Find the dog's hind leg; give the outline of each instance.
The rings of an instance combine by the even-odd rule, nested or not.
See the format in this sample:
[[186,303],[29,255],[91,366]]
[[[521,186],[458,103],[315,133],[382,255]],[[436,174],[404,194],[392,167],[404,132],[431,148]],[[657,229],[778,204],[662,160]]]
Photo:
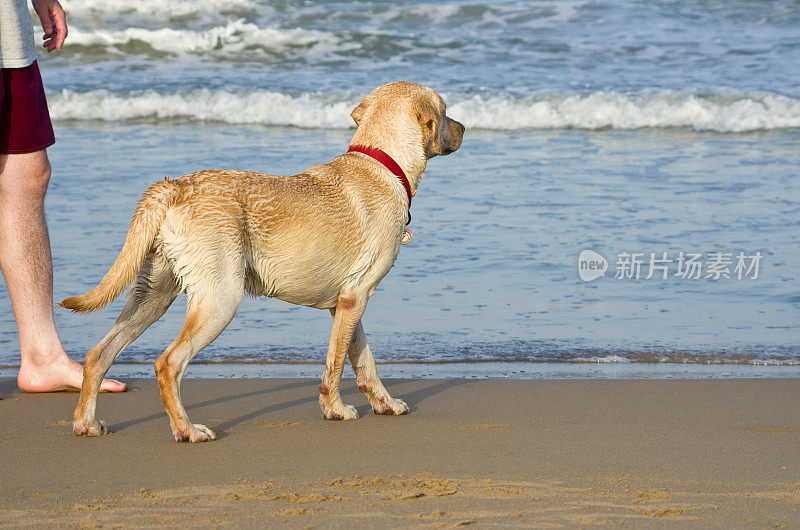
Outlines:
[[373,356],[361,321],[359,321],[354,332],[348,350],[351,365],[357,378],[358,387],[361,392],[365,393],[376,414],[389,415],[397,415],[406,414],[409,410],[408,405],[402,400],[392,398],[382,383],[378,376]]
[[96,420],[95,415],[97,397],[102,379],[120,352],[140,336],[143,331],[162,316],[177,296],[179,289],[173,272],[165,260],[159,255],[151,253],[143,263],[125,306],[113,327],[97,346],[88,352],[84,365],[84,376],[78,404],[74,413],[73,430],[78,435],[96,436],[107,432],[104,425]]
[[343,404],[339,392],[339,384],[341,379],[345,357],[355,329],[365,309],[368,297],[362,293],[351,292],[346,294],[340,294],[335,310],[330,310],[334,318],[334,323],[332,328],[325,368],[319,389],[320,393],[319,400],[325,418],[339,420],[357,419],[358,415],[355,407]]
[[219,336],[232,319],[244,294],[244,282],[242,277],[234,275],[222,281],[206,282],[202,285],[202,290],[188,293],[187,314],[183,329],[175,340],[155,362],[155,369],[165,410],[169,416],[172,430],[176,441],[200,442],[213,440],[217,437],[210,429],[200,424],[191,424],[180,397],[180,385],[183,374],[188,364],[195,355]]

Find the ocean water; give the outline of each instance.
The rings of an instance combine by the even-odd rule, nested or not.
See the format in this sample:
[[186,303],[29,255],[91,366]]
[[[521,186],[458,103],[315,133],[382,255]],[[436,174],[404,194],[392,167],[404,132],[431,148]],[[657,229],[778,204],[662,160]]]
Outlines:
[[[468,128],[460,151],[431,161],[413,205],[414,237],[372,298],[363,321],[378,360],[405,364],[455,366],[470,361],[550,366],[544,373],[564,375],[560,365],[682,363],[670,376],[709,374],[705,365],[770,365],[772,373],[796,375],[800,360],[800,38],[800,7],[793,1],[573,2],[272,2],[253,0],[139,1],[64,0],[71,31],[63,52],[39,57],[58,140],[49,151],[55,170],[46,207],[54,252],[56,300],[86,291],[98,282],[118,254],[138,195],[153,181],[206,168],[233,168],[291,175],[344,152],[352,133],[350,111],[373,87],[399,78],[427,84],[446,97],[449,114]],[[211,375],[232,364],[311,363],[323,361],[331,322],[328,313],[270,300],[247,299],[226,332],[195,359]],[[120,299],[103,312],[82,317],[57,310],[57,323],[67,350],[79,360],[112,326],[124,302]],[[120,361],[134,367],[155,358],[180,331],[185,303],[180,297],[165,316],[122,354]],[[6,291],[0,291],[0,367],[18,365],[17,337]],[[585,249],[584,276],[605,259],[605,274],[588,282],[581,279],[579,257]],[[701,272],[683,275],[692,255]]]

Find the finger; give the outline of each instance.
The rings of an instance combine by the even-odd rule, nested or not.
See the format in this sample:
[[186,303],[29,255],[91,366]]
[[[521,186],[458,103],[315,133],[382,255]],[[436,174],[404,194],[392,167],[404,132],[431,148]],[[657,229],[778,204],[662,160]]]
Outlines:
[[56,4],[52,15],[57,33],[55,44],[56,50],[60,51],[63,45],[68,33],[65,14],[63,10],[59,4]]
[[43,28],[45,35],[50,35],[54,33],[54,27],[50,18],[45,16],[40,18],[42,28]]

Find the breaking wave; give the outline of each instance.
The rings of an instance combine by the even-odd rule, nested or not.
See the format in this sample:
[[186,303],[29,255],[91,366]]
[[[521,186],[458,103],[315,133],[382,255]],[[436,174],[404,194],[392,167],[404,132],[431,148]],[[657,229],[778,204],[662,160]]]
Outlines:
[[155,15],[171,17],[179,17],[196,16],[202,14],[210,14],[217,15],[245,10],[254,10],[258,7],[250,0],[175,0],[168,2],[161,0],[139,0],[132,2],[125,0],[64,0],[62,3],[69,16],[78,15],[111,13],[117,16],[126,14]]
[[[541,95],[525,97],[506,95],[445,96],[448,102],[448,114],[472,129],[505,130],[536,129],[587,129],[689,128],[697,131],[738,132],[800,128],[800,99],[768,92],[749,94],[726,92],[705,93],[682,91],[659,90],[635,95],[599,91],[588,95]],[[57,120],[106,121],[155,121],[210,122],[310,128],[350,128],[352,124],[349,114],[361,97],[351,94],[306,93],[295,95],[263,90],[229,92],[200,89],[174,93],[147,91],[115,93],[104,90],[77,92],[66,90],[50,96],[52,117]]]
[[[299,48],[306,54],[317,45],[343,52],[351,45],[340,43],[332,33],[307,29],[289,28],[260,27],[243,19],[229,21],[225,26],[218,26],[200,31],[167,28],[153,29],[138,27],[117,30],[103,29],[89,30],[78,28],[70,28],[69,42],[72,47],[78,46],[104,49],[108,51],[118,51],[130,45],[143,44],[153,51],[173,55],[190,53],[197,54],[229,55],[248,50],[267,52],[283,52],[288,48]],[[146,49],[139,52],[146,54]]]

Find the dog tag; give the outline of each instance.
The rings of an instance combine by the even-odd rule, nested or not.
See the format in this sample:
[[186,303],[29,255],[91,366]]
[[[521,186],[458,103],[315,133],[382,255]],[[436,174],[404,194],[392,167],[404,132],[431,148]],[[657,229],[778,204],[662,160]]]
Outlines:
[[405,245],[406,244],[410,241],[413,236],[413,233],[411,229],[405,229],[401,242],[401,244]]

